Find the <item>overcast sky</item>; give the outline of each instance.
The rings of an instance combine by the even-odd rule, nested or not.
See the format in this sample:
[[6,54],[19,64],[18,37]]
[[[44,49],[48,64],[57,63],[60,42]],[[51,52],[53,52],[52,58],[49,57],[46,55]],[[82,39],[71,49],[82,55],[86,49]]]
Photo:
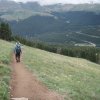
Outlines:
[[100,3],[100,0],[15,0],[13,1],[22,2],[33,1],[37,1],[41,4],[43,5],[46,4],[44,5],[49,4],[61,3],[65,4],[63,3],[72,3],[76,4],[81,3],[91,3],[89,2],[93,3],[92,2],[96,3]]

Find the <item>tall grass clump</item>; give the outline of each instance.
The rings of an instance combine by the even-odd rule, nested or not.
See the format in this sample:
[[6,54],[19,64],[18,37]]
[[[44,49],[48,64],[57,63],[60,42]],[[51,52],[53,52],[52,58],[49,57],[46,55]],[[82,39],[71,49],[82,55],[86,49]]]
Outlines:
[[12,48],[13,46],[9,43],[5,41],[1,40],[0,41],[0,100],[9,100],[10,96],[9,91],[9,86],[10,74],[11,70],[9,64],[10,66],[11,58],[11,54]]

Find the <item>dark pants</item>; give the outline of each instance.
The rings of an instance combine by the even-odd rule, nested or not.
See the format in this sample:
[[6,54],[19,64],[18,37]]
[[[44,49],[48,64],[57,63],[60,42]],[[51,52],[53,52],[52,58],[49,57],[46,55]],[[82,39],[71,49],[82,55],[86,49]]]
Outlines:
[[19,62],[20,62],[20,53],[16,53],[16,61]]

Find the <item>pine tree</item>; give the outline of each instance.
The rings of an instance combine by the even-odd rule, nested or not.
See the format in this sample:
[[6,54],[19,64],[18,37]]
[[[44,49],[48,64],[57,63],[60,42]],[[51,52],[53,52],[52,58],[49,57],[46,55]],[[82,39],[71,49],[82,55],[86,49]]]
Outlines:
[[4,39],[5,40],[9,40],[7,41],[11,40],[11,36],[12,34],[11,30],[9,26],[9,24],[2,22],[0,25],[0,38]]

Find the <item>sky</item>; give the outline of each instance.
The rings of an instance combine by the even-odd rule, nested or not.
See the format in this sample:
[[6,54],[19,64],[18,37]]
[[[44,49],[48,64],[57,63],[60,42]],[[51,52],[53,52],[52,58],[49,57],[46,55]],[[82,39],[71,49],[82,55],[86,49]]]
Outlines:
[[84,3],[92,3],[92,2],[96,3],[100,3],[100,0],[14,0],[12,1],[22,2],[33,1],[37,1],[42,5],[54,4],[59,3],[65,4],[66,3],[71,3],[75,4]]

